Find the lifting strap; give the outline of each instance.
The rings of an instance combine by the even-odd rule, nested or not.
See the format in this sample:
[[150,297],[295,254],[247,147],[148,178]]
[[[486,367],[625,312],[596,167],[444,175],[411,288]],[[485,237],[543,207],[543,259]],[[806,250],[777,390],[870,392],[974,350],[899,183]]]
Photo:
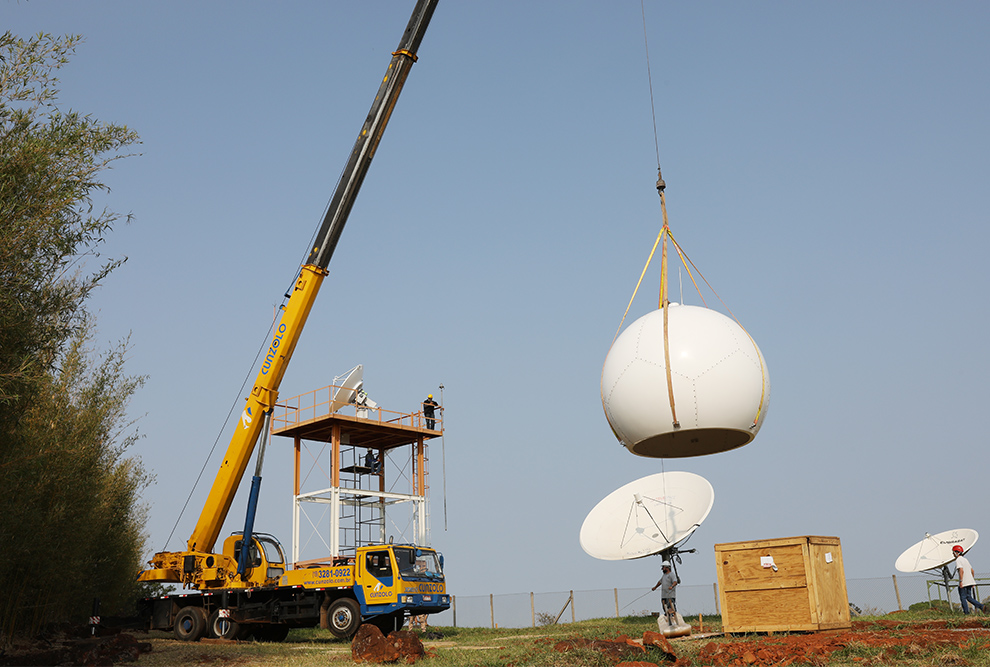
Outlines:
[[663,329],[664,361],[668,395],[673,429],[679,429],[680,425],[677,416],[672,381],[672,374],[670,360],[668,321],[669,312],[668,281],[667,239],[670,235],[668,224],[664,193],[665,184],[660,176],[658,167],[658,177],[657,188],[660,196],[663,224],[664,239],[662,245],[661,274],[660,305],[663,312]]
[[[663,310],[664,362],[665,364],[668,396],[674,428],[679,428],[673,391],[669,349],[668,311],[669,307],[668,291],[669,285],[667,243],[669,239],[688,274],[704,306],[709,307],[695,276],[695,272],[723,306],[735,322],[743,329],[753,346],[757,347],[755,341],[700,270],[687,255],[673,236],[668,225],[664,193],[665,185],[662,178],[658,178],[657,188],[660,196],[663,221],[663,225],[653,245],[635,288],[612,340],[613,345],[618,336],[638,291],[655,255],[658,245],[661,249],[661,266],[659,308]],[[751,427],[755,427],[758,423],[766,401],[766,370],[762,358],[758,358],[761,372],[761,398]]]
[[[643,270],[613,338],[612,345],[618,336],[644,277],[651,263],[658,245],[662,243],[661,252],[661,268],[659,306],[663,311],[664,360],[666,370],[667,388],[674,429],[680,428],[676,413],[670,364],[668,325],[669,300],[668,295],[668,281],[667,238],[672,243],[694,286],[703,304],[707,307],[707,303],[691,270],[692,266],[699,276],[718,299],[732,318],[743,330],[756,349],[756,343],[704,276],[683,251],[670,232],[669,228],[664,194],[665,184],[661,174],[659,145],[647,32],[647,25],[645,13],[645,2],[641,1],[644,35],[644,42],[656,154],[658,167],[658,176],[656,186],[660,199],[662,215],[662,228],[655,241]],[[762,357],[759,358],[762,385],[760,401],[751,428],[755,428],[759,421],[766,398],[766,382],[767,376]]]

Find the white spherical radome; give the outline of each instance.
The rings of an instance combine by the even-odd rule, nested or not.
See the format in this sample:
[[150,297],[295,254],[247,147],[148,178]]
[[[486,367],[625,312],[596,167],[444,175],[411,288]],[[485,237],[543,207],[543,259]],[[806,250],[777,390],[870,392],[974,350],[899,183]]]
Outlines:
[[668,339],[674,404],[678,425],[674,424],[668,389],[664,350],[663,309],[650,312],[632,323],[616,340],[606,358],[602,373],[601,394],[606,417],[616,437],[631,452],[644,457],[667,458],[698,456],[730,450],[750,443],[759,431],[767,411],[770,386],[765,361],[757,345],[741,326],[721,313],[702,307],[670,304],[668,311]]

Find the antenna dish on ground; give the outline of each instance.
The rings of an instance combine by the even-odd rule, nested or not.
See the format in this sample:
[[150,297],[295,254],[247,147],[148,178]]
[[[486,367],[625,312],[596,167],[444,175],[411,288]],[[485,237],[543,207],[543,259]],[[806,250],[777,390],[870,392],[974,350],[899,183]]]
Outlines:
[[331,398],[330,413],[335,413],[343,407],[355,401],[355,398],[363,386],[363,365],[359,364],[343,375],[335,377],[333,382],[334,390]]
[[709,514],[714,502],[714,489],[706,479],[693,473],[675,471],[655,474],[636,480],[615,490],[596,505],[587,516],[580,530],[580,543],[585,552],[596,558],[604,560],[629,560],[653,555],[667,550],[688,538]]
[[955,529],[934,535],[926,534],[925,538],[902,553],[895,562],[895,568],[902,572],[919,572],[938,569],[954,561],[955,557],[951,549],[956,545],[961,545],[965,552],[972,548],[978,540],[978,532],[971,529]]

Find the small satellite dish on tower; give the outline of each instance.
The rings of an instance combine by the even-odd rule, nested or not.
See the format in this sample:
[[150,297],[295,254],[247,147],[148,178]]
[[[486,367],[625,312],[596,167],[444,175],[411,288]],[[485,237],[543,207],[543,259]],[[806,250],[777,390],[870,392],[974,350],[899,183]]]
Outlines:
[[955,557],[952,551],[954,546],[961,545],[965,553],[975,545],[979,537],[977,531],[970,529],[956,529],[939,533],[935,535],[926,534],[924,539],[904,551],[895,562],[895,568],[900,571],[910,573],[941,569],[954,561]]
[[612,492],[596,505],[587,516],[580,530],[580,545],[589,555],[602,560],[629,560],[669,552],[689,537],[708,516],[714,501],[714,490],[710,483],[701,476],[686,472],[666,472],[648,476],[629,483]]
[[335,413],[348,404],[354,403],[356,397],[363,387],[363,365],[359,364],[341,376],[335,377],[333,383],[334,389],[331,399],[330,413]]

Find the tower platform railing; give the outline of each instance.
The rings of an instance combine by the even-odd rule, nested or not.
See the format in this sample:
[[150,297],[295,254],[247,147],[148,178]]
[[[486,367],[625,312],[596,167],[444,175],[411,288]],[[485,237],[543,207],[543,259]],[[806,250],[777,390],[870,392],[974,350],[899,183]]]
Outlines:
[[[371,407],[351,402],[344,402],[334,397],[345,395],[352,390],[336,385],[331,385],[307,392],[287,399],[280,398],[276,406],[272,426],[275,432],[335,414],[358,418],[380,423],[423,429],[427,429],[427,420],[422,410],[414,412],[401,412],[385,409],[379,406]],[[430,420],[435,421],[435,428],[430,430],[443,431],[442,414],[438,409],[438,414]]]

